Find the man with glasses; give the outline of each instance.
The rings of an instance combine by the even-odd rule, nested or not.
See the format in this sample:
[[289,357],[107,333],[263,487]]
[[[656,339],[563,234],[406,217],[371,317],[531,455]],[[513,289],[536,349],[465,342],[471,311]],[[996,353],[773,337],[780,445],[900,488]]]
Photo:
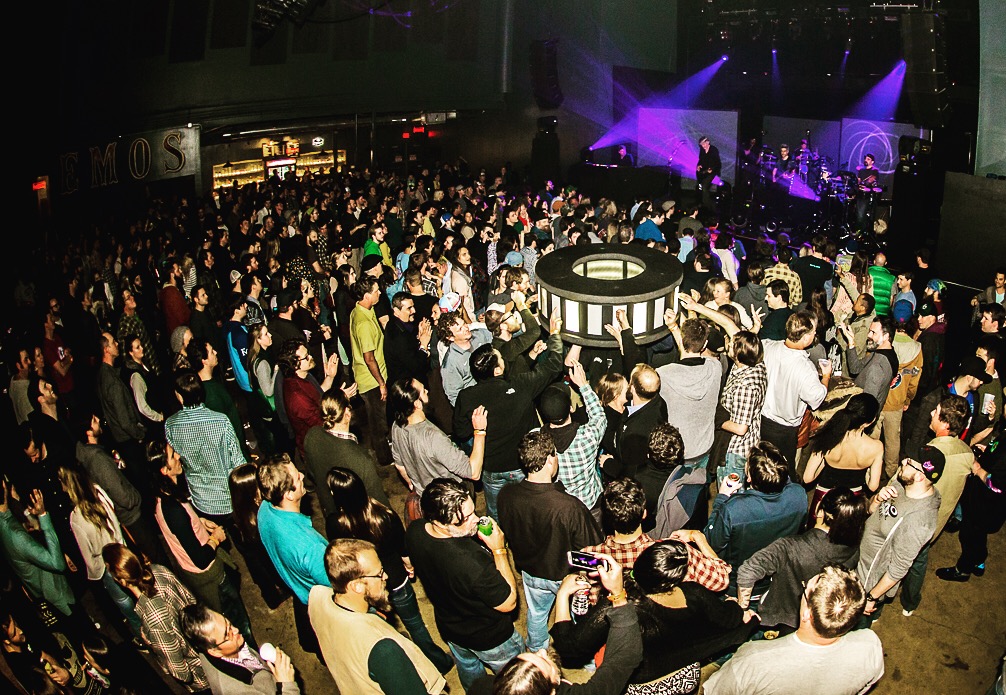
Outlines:
[[281,650],[275,649],[275,657],[268,661],[247,643],[240,631],[221,614],[200,603],[187,605],[182,611],[180,623],[182,632],[193,648],[199,652],[200,661],[209,683],[210,691],[215,695],[263,694],[268,695],[299,695],[300,689],[295,680],[295,672],[289,656]]
[[[304,439],[308,431],[313,427],[323,425],[321,406],[322,394],[332,388],[339,373],[338,353],[333,353],[325,365],[325,378],[320,384],[311,372],[315,367],[315,361],[306,344],[301,340],[287,342],[281,351],[278,363],[283,376],[281,390],[276,394],[277,410],[282,403],[284,413],[294,436],[298,451],[303,456]],[[344,390],[350,398],[354,393]]]
[[406,544],[409,556],[432,604],[439,633],[446,640],[457,665],[461,685],[467,692],[477,679],[484,675],[487,665],[495,674],[512,658],[525,650],[524,640],[513,626],[513,614],[518,605],[515,579],[510,565],[503,532],[494,520],[488,534],[478,529],[479,521],[473,500],[464,484],[454,480],[436,478],[424,490],[421,501],[424,518],[411,523],[406,534]]
[[870,630],[853,630],[866,604],[866,593],[855,573],[837,565],[827,565],[821,573],[808,580],[800,604],[800,623],[796,632],[780,639],[752,641],[743,645],[704,685],[706,695],[719,695],[771,693],[782,695],[812,692],[822,695],[837,695],[866,692],[884,673],[883,648],[879,638]]
[[353,539],[337,539],[328,546],[323,561],[332,586],[314,586],[310,592],[308,611],[326,663],[341,693],[442,693],[446,688],[446,681],[436,667],[415,644],[388,624],[384,617],[391,609],[386,583],[388,576],[374,545],[368,541]]
[[533,313],[529,310],[526,296],[518,291],[512,294],[514,305],[509,312],[504,305],[498,303],[489,305],[484,319],[486,326],[493,334],[492,346],[499,351],[508,367],[511,376],[532,371],[536,357],[546,350],[546,343],[540,339],[541,329]]
[[868,627],[877,619],[884,604],[893,598],[919,553],[931,539],[936,529],[941,496],[934,486],[943,474],[946,464],[944,454],[933,446],[924,445],[916,458],[906,458],[901,461],[896,478],[874,496],[870,505],[870,514],[860,546],[860,557],[857,572],[868,592],[861,627]]

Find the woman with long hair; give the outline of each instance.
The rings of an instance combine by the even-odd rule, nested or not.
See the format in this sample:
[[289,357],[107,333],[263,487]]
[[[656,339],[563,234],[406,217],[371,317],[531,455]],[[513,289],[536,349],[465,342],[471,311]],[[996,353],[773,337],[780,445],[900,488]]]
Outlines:
[[237,585],[228,570],[236,574],[236,565],[230,555],[220,546],[226,539],[224,528],[199,516],[192,504],[182,465],[181,457],[170,444],[164,444],[162,456],[158,444],[151,444],[154,455],[150,457],[151,465],[159,465],[158,492],[155,501],[154,516],[168,546],[179,577],[200,601],[226,616],[241,632],[249,642],[253,643],[249,618]]
[[163,432],[163,424],[165,417],[160,401],[160,397],[165,388],[146,362],[143,341],[135,334],[126,335],[120,348],[126,351],[123,357],[123,376],[128,375],[128,383],[133,393],[135,404],[145,424],[149,438],[156,438],[159,432]]
[[326,482],[335,503],[335,513],[331,515],[328,527],[330,541],[339,538],[353,538],[370,541],[375,545],[387,576],[387,586],[391,602],[413,641],[442,673],[447,673],[454,665],[452,657],[435,644],[421,615],[416,597],[410,581],[414,576],[414,571],[406,553],[404,526],[399,516],[392,510],[369,496],[361,478],[349,469],[334,467],[328,472]]
[[75,466],[60,466],[57,473],[60,483],[69,498],[73,508],[70,514],[70,526],[78,545],[86,568],[88,580],[102,585],[125,619],[134,637],[138,639],[141,634],[141,622],[135,611],[135,601],[116,584],[106,570],[101,556],[102,548],[109,543],[125,544],[120,524],[115,514],[113,503],[103,489],[92,481],[84,471]]
[[753,594],[762,594],[767,587],[771,588],[756,607],[764,626],[773,626],[785,633],[794,631],[800,624],[799,610],[805,582],[820,572],[822,567],[831,564],[854,568],[858,562],[859,547],[869,513],[866,498],[842,487],[835,487],[823,496],[814,516],[814,525],[803,534],[778,539],[753,555],[740,566],[737,573],[738,601],[745,609],[751,604]]
[[255,432],[261,452],[266,456],[276,453],[278,448],[286,444],[285,429],[277,418],[274,396],[276,379],[280,368],[273,363],[269,355],[269,349],[273,344],[273,337],[266,323],[260,323],[250,327],[249,348],[247,356],[247,369],[251,378],[252,394],[249,405],[251,423]]
[[816,483],[816,486],[809,512],[811,521],[815,517],[817,506],[826,493],[833,488],[844,487],[857,494],[864,494],[864,484],[870,492],[878,489],[883,468],[884,443],[871,437],[867,433],[876,422],[880,412],[880,405],[873,395],[861,393],[851,397],[845,406],[835,414],[814,433],[808,444],[810,455],[803,477],[804,484]]
[[262,500],[257,480],[257,463],[249,462],[234,468],[229,475],[229,486],[233,511],[232,541],[245,560],[250,576],[261,592],[264,601],[271,610],[275,610],[291,595],[289,590],[276,571],[261,542],[257,525],[257,513]]
[[347,262],[337,267],[336,272],[339,283],[333,297],[335,318],[340,342],[346,355],[351,355],[350,320],[350,315],[356,303],[353,297],[351,290],[358,278],[355,268]]
[[[817,323],[817,345],[812,347],[809,351],[812,360],[825,357],[829,347],[833,343],[835,331],[835,319],[827,304],[827,294],[823,287],[815,287],[808,299],[807,309],[815,315]],[[824,353],[816,356],[812,351],[818,348]]]
[[596,386],[595,391],[606,415],[607,423],[601,443],[601,452],[611,454],[615,453],[615,444],[617,436],[621,430],[622,419],[627,407],[629,395],[629,383],[625,376],[616,372],[607,372],[600,377]]
[[873,294],[873,279],[869,272],[870,262],[869,254],[864,249],[858,249],[852,257],[848,271],[840,270],[839,277],[841,284],[847,291],[851,300],[855,302],[861,293]]
[[468,248],[463,245],[457,245],[448,252],[448,256],[451,262],[451,289],[461,297],[461,308],[463,312],[465,323],[474,322],[476,314],[474,281],[472,274],[472,259]]
[[[678,540],[664,540],[649,546],[636,559],[630,578],[625,581],[625,592],[637,615],[643,643],[642,661],[630,677],[626,693],[633,695],[656,693],[663,695],[691,695],[698,690],[701,663],[745,641],[758,625],[757,616],[734,602],[721,600],[718,595],[696,583],[684,581],[688,567],[688,547]],[[609,627],[607,614],[610,609],[608,600],[598,600],[575,625],[569,619],[569,606],[556,604],[556,623],[552,630],[553,643],[564,664],[574,667],[589,662],[606,640]]]
[[195,598],[183,584],[165,567],[150,563],[121,544],[115,543],[104,546],[102,556],[108,572],[118,584],[135,598],[137,614],[142,622],[142,634],[162,670],[177,680],[192,693],[208,689],[209,685],[198,654],[181,634],[180,613],[185,606],[196,602]]

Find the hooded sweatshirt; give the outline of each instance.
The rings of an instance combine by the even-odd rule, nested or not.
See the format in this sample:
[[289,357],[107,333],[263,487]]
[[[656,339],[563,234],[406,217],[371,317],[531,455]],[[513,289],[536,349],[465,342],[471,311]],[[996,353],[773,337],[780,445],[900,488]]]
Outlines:
[[903,332],[896,332],[892,345],[899,362],[898,370],[893,377],[887,399],[883,407],[883,411],[900,411],[913,400],[917,392],[923,364],[922,345]]
[[660,394],[667,405],[669,423],[678,429],[684,442],[684,459],[691,459],[704,455],[711,449],[715,432],[715,411],[718,400],[722,374],[722,368],[718,360],[701,357],[689,357],[678,362],[657,368],[661,381]]

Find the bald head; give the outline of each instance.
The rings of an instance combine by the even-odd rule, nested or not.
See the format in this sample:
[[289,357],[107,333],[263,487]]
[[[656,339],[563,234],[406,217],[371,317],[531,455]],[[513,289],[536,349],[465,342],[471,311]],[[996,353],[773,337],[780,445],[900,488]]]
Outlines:
[[633,405],[640,405],[651,400],[659,393],[661,384],[660,377],[654,368],[645,364],[638,364],[632,371],[630,379],[630,386],[633,396]]
[[887,260],[886,256],[883,252],[879,252],[875,255],[873,263],[874,265],[883,267],[886,266]]

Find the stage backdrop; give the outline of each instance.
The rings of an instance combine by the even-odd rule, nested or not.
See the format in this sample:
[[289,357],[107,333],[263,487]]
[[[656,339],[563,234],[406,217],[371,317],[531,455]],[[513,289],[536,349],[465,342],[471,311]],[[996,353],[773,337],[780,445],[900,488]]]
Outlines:
[[780,144],[788,144],[794,154],[799,148],[800,140],[806,137],[810,142],[811,148],[817,150],[819,156],[829,158],[838,171],[846,168],[840,160],[841,126],[840,121],[829,121],[772,116],[765,116],[763,120],[763,129],[762,144],[773,149],[778,156]]
[[712,144],[718,148],[723,165],[721,177],[732,184],[735,179],[737,132],[737,111],[708,111],[700,110],[639,108],[637,122],[637,164],[643,166],[666,166],[672,154],[675,170],[681,173],[683,189],[695,189],[695,172],[699,151],[698,140],[703,136],[709,137]]
[[862,164],[864,156],[869,153],[876,157],[876,166],[881,173],[879,179],[882,186],[886,189],[885,197],[890,197],[893,180],[893,174],[899,161],[898,143],[901,136],[908,135],[930,140],[930,130],[921,129],[909,124],[846,118],[842,120],[841,145],[841,164],[852,171]]

